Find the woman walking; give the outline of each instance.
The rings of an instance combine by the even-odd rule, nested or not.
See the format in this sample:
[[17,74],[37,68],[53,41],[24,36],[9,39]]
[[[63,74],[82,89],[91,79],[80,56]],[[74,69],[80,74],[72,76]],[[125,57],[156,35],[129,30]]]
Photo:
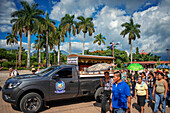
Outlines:
[[158,81],[157,79],[153,89],[153,97],[155,94],[155,102],[154,113],[157,113],[160,101],[161,101],[162,105],[162,112],[165,113],[166,109],[166,99],[168,86],[167,81],[163,79],[164,75],[163,73],[158,73]]
[[109,77],[109,72],[105,72],[104,75],[105,75],[105,79],[103,80],[104,79],[100,78],[101,83],[101,87],[104,87],[104,96],[101,103],[101,113],[106,113],[106,106],[107,100],[111,101],[110,98],[112,87],[113,83],[113,79]]
[[136,81],[133,75],[131,78],[132,90],[132,99],[135,95],[135,91]]
[[137,102],[140,107],[141,107],[141,113],[144,113],[144,109],[145,101],[148,101],[145,99],[148,99],[148,88],[145,82],[142,81],[142,77],[138,77],[138,83],[136,84],[135,91],[135,100],[137,95]]
[[147,84],[148,86],[149,96],[151,101],[153,101],[152,94],[153,90],[153,86],[154,86],[156,80],[153,74],[154,73],[149,73],[149,76]]

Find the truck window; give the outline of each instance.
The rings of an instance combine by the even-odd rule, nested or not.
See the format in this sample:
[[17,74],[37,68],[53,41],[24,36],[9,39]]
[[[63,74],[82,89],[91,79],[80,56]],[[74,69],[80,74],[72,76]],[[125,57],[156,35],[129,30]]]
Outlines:
[[58,74],[60,78],[72,78],[72,68],[66,68],[62,69],[55,74]]

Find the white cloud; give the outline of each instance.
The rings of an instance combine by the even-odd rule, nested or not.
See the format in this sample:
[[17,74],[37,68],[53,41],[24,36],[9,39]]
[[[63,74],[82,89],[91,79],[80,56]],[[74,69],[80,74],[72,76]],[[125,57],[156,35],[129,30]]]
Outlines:
[[10,23],[11,17],[11,13],[15,11],[16,11],[16,6],[14,2],[10,0],[1,0],[0,7],[0,21],[1,19],[0,24],[12,24]]
[[[7,45],[6,40],[0,40],[0,48],[2,48],[11,49],[11,45]],[[18,49],[19,46],[20,48],[20,41],[18,41],[18,44],[14,44],[12,47],[12,49]],[[29,50],[27,49],[28,47],[28,43],[22,42],[22,46],[25,50]],[[32,43],[31,46],[31,51],[35,50],[34,49],[33,47],[34,43]]]
[[[81,53],[82,51],[83,43],[81,42],[72,42],[71,45],[71,51],[73,54],[76,53]],[[97,44],[93,44],[92,42],[86,42],[85,45],[85,50],[90,49],[90,51],[94,51],[99,49],[98,48]],[[61,46],[61,50],[63,50],[67,52],[69,52],[69,43],[67,42],[63,43]],[[104,47],[103,46],[102,44],[100,48]]]
[[21,1],[25,1],[29,3],[30,4],[34,3],[34,0],[23,0]]
[[54,3],[53,1],[54,5],[52,8],[53,8],[50,15],[49,15],[52,19],[60,21],[63,16],[64,18],[65,14],[69,14],[73,15],[74,13],[76,19],[77,16],[81,16],[82,15],[86,17],[92,16],[93,13],[96,12],[95,8],[99,5],[101,4],[101,0],[98,1],[98,2],[94,0],[93,1],[89,0],[77,0],[79,1],[75,0],[63,0],[58,3]]
[[12,28],[12,27],[7,25],[4,25],[0,26],[0,31],[3,32],[11,32]]

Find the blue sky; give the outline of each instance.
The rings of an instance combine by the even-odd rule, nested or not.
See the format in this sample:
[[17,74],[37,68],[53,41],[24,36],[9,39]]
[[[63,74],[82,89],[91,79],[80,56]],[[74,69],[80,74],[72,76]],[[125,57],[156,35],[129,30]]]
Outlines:
[[[56,27],[60,23],[60,19],[67,13],[75,16],[75,21],[79,21],[76,18],[79,16],[89,17],[93,17],[93,20],[95,27],[96,32],[91,36],[86,35],[85,48],[93,51],[98,49],[98,44],[93,44],[94,36],[100,33],[106,37],[106,45],[101,45],[100,49],[101,48],[105,49],[113,39],[116,42],[120,42],[120,45],[116,47],[117,49],[124,50],[130,53],[130,46],[128,43],[128,37],[122,38],[119,33],[124,29],[120,25],[125,22],[129,22],[129,18],[133,17],[135,23],[141,24],[141,38],[133,41],[133,53],[138,45],[140,51],[141,53],[143,49],[146,52],[152,52],[153,54],[160,55],[163,60],[167,60],[167,54],[166,49],[169,48],[170,50],[170,7],[169,9],[170,4],[170,0],[24,0],[29,2],[30,4],[35,2],[39,4],[39,8],[49,13],[50,18],[56,21]],[[10,21],[11,17],[10,16],[12,12],[21,9],[20,0],[0,0],[4,4],[0,4],[0,48],[11,48],[6,43],[5,37],[7,32],[11,32],[11,26]],[[80,35],[72,36],[72,53],[80,53],[82,50],[83,33],[78,34]],[[68,52],[68,38],[66,38],[66,42],[61,44],[61,49]],[[27,50],[27,38],[23,36],[23,47]],[[36,36],[32,35],[31,40],[32,46],[36,37]],[[14,46],[14,48],[18,48],[19,44]]]

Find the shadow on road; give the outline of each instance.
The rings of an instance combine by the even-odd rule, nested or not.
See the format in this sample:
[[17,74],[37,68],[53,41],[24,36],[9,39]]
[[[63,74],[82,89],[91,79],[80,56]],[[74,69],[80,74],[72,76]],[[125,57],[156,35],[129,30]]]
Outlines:
[[66,105],[77,104],[75,103],[89,102],[94,101],[94,97],[90,96],[86,96],[84,97],[80,97],[69,99],[65,99],[53,101],[48,102],[45,104],[49,107],[44,107],[40,112],[47,110],[53,107],[57,107]]
[[[106,107],[106,111],[110,111],[110,107],[109,102],[107,102]],[[97,103],[92,104],[96,107],[100,107],[101,109],[101,103],[95,102]]]
[[[151,107],[152,111],[153,113],[154,111],[154,106],[155,104],[151,101],[148,102],[148,107]],[[159,107],[159,109],[160,109],[160,108]]]
[[140,112],[141,111],[141,107],[136,103],[133,103],[132,106],[134,108]]

